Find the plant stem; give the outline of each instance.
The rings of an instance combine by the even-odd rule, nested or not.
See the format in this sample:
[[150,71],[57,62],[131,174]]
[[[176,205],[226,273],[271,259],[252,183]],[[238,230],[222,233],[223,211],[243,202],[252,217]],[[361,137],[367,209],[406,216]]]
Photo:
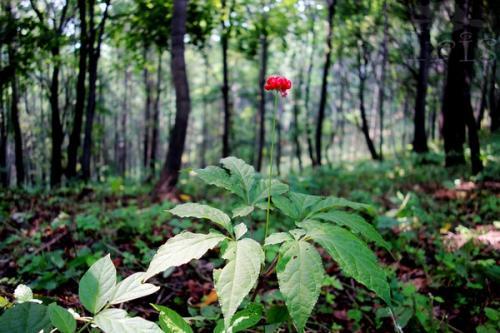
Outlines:
[[273,173],[273,158],[275,139],[275,133],[276,123],[278,104],[278,92],[276,92],[275,97],[273,115],[273,121],[271,139],[271,145],[269,159],[269,163],[268,186],[268,198],[267,205],[266,220],[265,229],[264,242],[267,237],[269,228],[270,217],[271,199],[272,171]]

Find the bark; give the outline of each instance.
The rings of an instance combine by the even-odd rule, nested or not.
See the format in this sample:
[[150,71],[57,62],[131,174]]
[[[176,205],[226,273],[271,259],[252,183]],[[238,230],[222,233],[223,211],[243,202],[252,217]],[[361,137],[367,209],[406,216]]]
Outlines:
[[[222,88],[224,121],[223,125],[222,150],[222,157],[228,157],[231,153],[230,139],[231,129],[231,114],[229,98],[229,90],[228,67],[228,54],[227,56],[229,42],[229,38],[232,26],[231,25],[231,19],[232,7],[234,3],[233,0],[229,9],[226,5],[226,0],[222,0],[221,3],[223,16],[221,14],[221,26],[222,30],[221,37],[222,61],[223,65],[223,83]],[[226,26],[225,19],[226,17],[229,21],[229,26]]]
[[428,86],[429,70],[431,52],[432,48],[430,36],[430,30],[432,24],[430,14],[430,0],[420,0],[420,6],[422,11],[420,14],[420,32],[418,36],[420,46],[419,63],[419,67],[417,81],[417,88],[415,105],[414,124],[414,128],[413,151],[417,153],[424,153],[428,152],[427,135],[425,126],[426,118],[426,102]]
[[76,87],[76,100],[74,110],[73,125],[69,140],[67,151],[68,159],[66,170],[66,174],[69,180],[75,178],[77,174],[76,168],[77,166],[78,152],[81,142],[81,137],[86,91],[85,83],[87,71],[88,51],[86,7],[86,0],[78,0],[78,5],[80,20],[80,38],[79,61],[79,66]]
[[383,160],[383,147],[384,139],[383,135],[384,125],[384,111],[385,89],[385,75],[386,67],[388,59],[388,31],[389,27],[388,22],[388,17],[387,0],[383,3],[384,21],[384,37],[382,47],[382,62],[380,71],[379,92],[378,101],[379,123],[379,160]]
[[124,95],[120,122],[121,132],[121,137],[119,143],[119,158],[118,160],[119,172],[122,177],[126,177],[127,165],[127,118],[129,109],[128,96],[130,72],[127,66],[124,75]]
[[321,165],[322,161],[322,138],[323,124],[325,116],[325,113],[327,98],[328,76],[331,64],[332,43],[333,29],[333,19],[335,14],[335,10],[336,0],[326,0],[328,8],[328,17],[327,15],[328,28],[326,41],[326,45],[325,58],[323,70],[321,91],[316,130],[315,144],[316,152],[316,158],[313,165]]
[[96,96],[98,61],[100,56],[100,52],[105,24],[107,19],[110,0],[106,0],[106,6],[98,28],[94,26],[94,8],[95,0],[89,0],[89,18],[90,22],[89,31],[89,82],[87,106],[85,123],[83,148],[82,159],[82,180],[89,181],[91,174],[91,161],[93,125],[96,106]]
[[156,85],[156,94],[154,103],[153,108],[153,116],[151,140],[150,151],[150,157],[149,157],[151,177],[154,177],[155,173],[155,168],[157,157],[158,144],[159,132],[160,110],[161,85],[162,69],[162,56],[163,52],[160,48],[158,51],[158,57]]
[[489,62],[485,61],[483,63],[484,68],[483,69],[483,77],[481,81],[481,96],[477,113],[477,117],[476,122],[478,132],[480,130],[482,121],[484,117],[485,110],[487,106],[487,102],[488,82]]
[[490,126],[490,130],[492,133],[500,130],[500,93],[497,97],[496,90],[496,85],[497,67],[497,60],[493,59],[491,74],[490,84],[489,99],[489,108],[491,121]]
[[[7,162],[7,142],[8,138],[7,125],[7,119],[6,112],[4,106],[3,91],[3,87],[4,86],[0,85],[0,183],[3,187],[7,188],[9,185],[8,173]],[[1,53],[0,55],[0,64],[1,62]]]
[[145,62],[143,70],[143,76],[145,91],[146,100],[145,98],[144,128],[143,149],[143,166],[146,168],[149,164],[149,160],[150,152],[149,150],[151,129],[152,123],[151,116],[152,96],[152,88],[153,83],[150,77],[147,60],[148,58],[148,48],[146,45],[144,48],[144,60]]
[[187,0],[174,0],[173,9],[173,16],[171,24],[171,70],[176,96],[176,108],[175,123],[170,136],[168,151],[159,181],[156,185],[153,193],[156,198],[163,198],[172,193],[177,183],[182,163],[182,157],[184,150],[191,104],[184,52],[184,36],[186,32]]
[[265,28],[260,37],[260,41],[261,55],[260,59],[259,82],[259,132],[257,164],[256,167],[257,171],[261,171],[263,159],[263,152],[265,144],[265,134],[266,100],[266,93],[264,87],[266,78],[268,55],[268,39],[267,32]]
[[314,149],[312,140],[311,136],[312,132],[309,120],[310,106],[309,106],[311,86],[311,81],[314,62],[314,53],[316,42],[316,33],[313,24],[311,28],[312,36],[312,45],[311,50],[307,72],[306,87],[304,102],[305,108],[305,122],[304,120],[305,125],[306,139],[308,150],[308,154],[310,158],[312,165],[316,165],[316,159],[314,153]]
[[302,154],[302,148],[300,142],[301,131],[299,122],[300,106],[300,102],[302,93],[303,85],[303,74],[304,74],[302,69],[300,69],[298,79],[297,90],[295,94],[293,109],[293,121],[292,140],[295,146],[295,155],[299,165],[299,169],[301,173],[303,169]]
[[[17,65],[16,42],[15,33],[8,45],[8,51],[9,65],[12,70],[10,77],[11,92],[10,119],[14,134],[15,165],[16,171],[16,183],[18,187],[22,186],[25,180],[25,176],[23,154],[23,140],[20,126],[18,105],[19,99],[17,77]],[[5,8],[10,21],[14,19],[10,2],[7,2]]]
[[367,77],[366,72],[368,64],[368,57],[365,42],[362,40],[362,44],[359,48],[358,53],[358,66],[359,88],[358,92],[360,113],[361,118],[362,122],[361,127],[368,149],[373,160],[381,160],[376,150],[372,139],[370,136],[368,122],[366,114],[365,101],[365,85]]
[[51,164],[50,183],[52,187],[54,187],[60,184],[62,175],[62,146],[64,135],[60,116],[59,99],[59,66],[57,58],[59,57],[59,47],[54,47],[52,51],[52,55],[55,62],[53,69],[50,88],[51,121],[51,139],[52,143],[51,152]]
[[445,161],[447,167],[465,164],[464,149],[466,124],[467,125],[473,170],[476,174],[482,167],[479,154],[479,142],[471,104],[471,84],[473,77],[473,63],[479,30],[476,26],[470,25],[469,16],[473,19],[480,19],[481,0],[455,0],[454,30],[452,36],[455,46],[451,51],[448,61],[447,76],[442,105],[444,146],[446,156]]

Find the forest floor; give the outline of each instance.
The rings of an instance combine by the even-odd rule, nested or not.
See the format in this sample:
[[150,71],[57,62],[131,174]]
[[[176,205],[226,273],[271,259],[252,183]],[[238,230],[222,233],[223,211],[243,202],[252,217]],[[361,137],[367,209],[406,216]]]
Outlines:
[[[391,254],[381,250],[377,253],[389,272],[397,322],[405,332],[497,332],[500,307],[499,289],[500,281],[500,140],[496,138],[485,145],[486,170],[481,176],[465,178],[457,176],[468,172],[461,170],[447,170],[441,167],[442,155],[430,154],[424,163],[414,156],[406,155],[379,163],[368,161],[324,167],[318,170],[306,170],[300,176],[291,174],[284,179],[294,190],[317,194],[340,196],[374,205],[380,214],[373,222],[392,247]],[[10,300],[15,286],[20,283],[29,284],[40,298],[56,298],[59,303],[82,311],[77,295],[78,281],[89,265],[106,253],[110,253],[121,277],[146,269],[156,249],[169,237],[183,230],[207,230],[206,224],[173,217],[164,211],[174,206],[172,202],[154,203],[148,199],[149,186],[125,183],[120,178],[109,178],[107,182],[90,186],[77,185],[51,192],[41,190],[21,191],[13,190],[0,193],[0,295]],[[371,293],[351,280],[342,276],[337,266],[325,256],[324,263],[329,276],[325,281],[319,301],[307,326],[310,332],[394,332],[394,323]],[[184,316],[198,318],[193,323],[196,332],[210,332],[220,315],[211,277],[213,268],[223,263],[212,253],[208,257],[165,273],[155,281],[163,287],[158,293],[127,305],[131,311],[153,319],[155,312],[148,303],[165,304],[177,310]],[[273,276],[259,292],[258,300],[267,305],[266,320],[253,331],[290,331],[290,325]],[[206,200],[221,208],[231,204],[220,192],[209,189],[185,173],[181,188],[181,200]],[[257,215],[251,223],[251,232],[256,239],[262,239],[263,228],[261,216]],[[279,229],[279,220],[271,220],[273,227]]]

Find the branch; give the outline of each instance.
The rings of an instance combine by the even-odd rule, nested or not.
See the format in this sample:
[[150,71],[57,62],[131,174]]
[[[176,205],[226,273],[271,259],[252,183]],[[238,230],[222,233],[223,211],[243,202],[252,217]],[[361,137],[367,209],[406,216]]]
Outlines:
[[30,0],[30,3],[33,10],[35,11],[36,15],[42,24],[43,22],[44,24],[44,18],[42,13],[38,8],[34,2],[33,0]]

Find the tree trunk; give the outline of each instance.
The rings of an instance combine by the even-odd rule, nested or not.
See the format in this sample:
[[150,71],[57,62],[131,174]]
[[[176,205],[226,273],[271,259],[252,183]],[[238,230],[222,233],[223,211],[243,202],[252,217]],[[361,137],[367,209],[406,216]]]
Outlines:
[[[11,98],[10,119],[14,132],[15,154],[16,182],[17,186],[22,186],[25,180],[23,153],[23,142],[19,119],[19,114],[18,105],[19,99],[17,77],[17,60],[15,40],[14,38],[8,45],[9,64],[12,68],[11,83]],[[11,19],[14,19],[11,11],[10,2],[7,5],[7,11]]]
[[325,55],[325,60],[323,70],[321,93],[317,121],[315,142],[316,144],[316,158],[314,162],[313,160],[314,165],[321,165],[322,161],[322,151],[321,147],[322,143],[322,137],[323,123],[325,115],[325,111],[327,98],[328,76],[330,68],[331,62],[332,45],[333,27],[333,20],[335,13],[335,8],[336,0],[326,0],[328,8],[328,14],[327,18],[328,26]]
[[231,18],[231,10],[226,14],[227,7],[226,6],[226,0],[221,0],[222,11],[221,22],[221,26],[222,30],[221,37],[222,61],[223,65],[223,83],[222,88],[223,102],[224,122],[222,142],[222,157],[226,157],[230,155],[231,151],[230,143],[231,123],[231,113],[229,99],[229,91],[228,68],[228,57],[227,53],[228,51],[229,37],[231,26],[226,26],[225,21],[226,17],[229,21]]
[[100,51],[105,24],[108,16],[108,11],[110,0],[106,0],[106,6],[100,23],[97,29],[94,25],[94,8],[95,0],[90,0],[89,3],[90,32],[89,41],[89,84],[87,106],[85,124],[85,133],[83,145],[82,162],[82,176],[83,180],[88,181],[91,175],[92,136],[94,119],[96,106],[96,98],[97,76],[98,62],[100,55]]
[[55,187],[60,184],[62,175],[62,154],[63,128],[61,122],[59,104],[59,59],[60,54],[58,45],[51,50],[53,59],[55,62],[53,69],[51,81],[50,92],[51,118],[51,139],[52,143],[51,152],[51,166],[50,181],[51,187]]
[[184,52],[184,36],[186,32],[187,0],[174,0],[172,24],[171,29],[171,70],[176,96],[176,108],[175,123],[170,136],[168,151],[159,181],[156,185],[153,194],[158,198],[162,198],[170,194],[177,184],[182,163],[182,157],[184,150],[188,125],[189,116],[191,105]]
[[383,4],[384,20],[384,37],[382,45],[382,61],[380,71],[379,91],[378,101],[379,123],[379,160],[383,160],[383,148],[384,138],[383,134],[384,128],[384,111],[385,89],[385,75],[386,67],[388,59],[388,32],[389,27],[388,22],[388,15],[387,0],[385,0]]
[[365,138],[366,143],[371,156],[373,160],[381,160],[375,148],[373,141],[370,136],[368,123],[366,115],[365,102],[365,91],[366,73],[368,62],[368,57],[366,47],[363,40],[363,45],[359,48],[358,53],[358,67],[359,87],[358,94],[359,100],[360,114],[362,122],[361,129]]
[[491,121],[490,126],[490,130],[492,133],[500,130],[500,93],[497,98],[496,88],[495,83],[496,85],[497,67],[497,61],[496,57],[493,61],[492,66],[490,83],[489,100],[489,109]]
[[151,177],[154,177],[155,173],[155,167],[157,158],[158,142],[159,132],[160,110],[161,85],[162,69],[162,56],[163,52],[160,48],[158,51],[158,57],[156,85],[156,94],[154,103],[153,108],[153,117],[152,130],[149,161],[150,163],[150,169]]
[[76,101],[74,110],[73,127],[70,135],[68,148],[67,152],[68,156],[68,160],[66,170],[66,174],[69,180],[75,178],[77,174],[76,170],[78,154],[81,142],[81,136],[84,110],[86,93],[86,89],[85,85],[87,70],[88,47],[86,13],[86,0],[78,0],[78,4],[80,20],[80,39],[79,62],[79,68],[76,87]]
[[421,10],[420,17],[420,34],[418,35],[420,47],[419,66],[417,85],[414,120],[414,128],[413,151],[417,153],[424,153],[428,152],[427,137],[425,125],[426,113],[426,102],[428,83],[430,58],[432,46],[430,36],[431,23],[430,6],[430,0],[420,0],[420,6]]
[[478,132],[481,128],[481,124],[484,117],[485,110],[487,106],[487,100],[488,84],[489,62],[487,61],[483,61],[483,77],[481,81],[481,96],[478,109],[476,122]]
[[302,154],[302,148],[300,142],[301,131],[300,126],[299,120],[300,108],[300,104],[302,94],[303,84],[303,72],[302,67],[299,71],[298,81],[297,88],[295,94],[293,109],[293,129],[291,134],[292,136],[292,140],[295,146],[295,155],[297,159],[299,166],[299,170],[301,173],[303,169]]
[[263,157],[263,152],[265,145],[265,134],[266,100],[266,92],[264,88],[266,78],[268,55],[268,39],[267,32],[265,28],[260,37],[261,58],[260,60],[259,83],[259,97],[260,95],[259,104],[259,132],[257,164],[256,168],[259,173],[262,167]]
[[472,162],[474,174],[481,168],[479,157],[479,145],[476,127],[472,111],[470,90],[473,77],[473,64],[474,54],[477,43],[479,29],[469,24],[469,16],[473,19],[480,19],[481,4],[479,0],[455,0],[455,20],[452,37],[456,47],[452,48],[448,61],[447,78],[444,93],[442,109],[443,119],[443,130],[446,166],[448,167],[465,164],[464,150],[465,136],[465,128],[467,123]]
[[310,158],[312,165],[316,165],[316,159],[314,155],[314,149],[312,140],[311,135],[311,128],[309,120],[309,112],[311,108],[309,106],[311,86],[311,81],[314,62],[314,53],[316,42],[316,33],[313,24],[311,28],[312,36],[312,45],[311,50],[307,72],[306,87],[304,102],[305,108],[305,116],[304,120],[306,136],[306,140],[308,149],[308,154]]
[[[9,185],[8,173],[7,160],[7,141],[8,137],[7,126],[7,117],[6,112],[4,106],[4,100],[3,87],[4,86],[0,85],[0,184],[6,189]],[[0,56],[0,64],[1,62],[1,54]]]
[[121,130],[121,137],[119,143],[119,157],[118,161],[120,176],[125,177],[126,176],[127,166],[127,143],[128,139],[127,134],[127,118],[129,110],[128,96],[129,88],[129,82],[130,72],[127,65],[125,70],[124,77],[124,93],[122,109],[120,124]]
[[148,48],[145,44],[144,49],[144,60],[145,62],[143,70],[143,77],[146,97],[145,102],[144,125],[143,151],[143,165],[146,169],[149,165],[149,150],[151,129],[152,121],[151,121],[152,85],[152,80],[151,80],[147,62],[148,56]]

